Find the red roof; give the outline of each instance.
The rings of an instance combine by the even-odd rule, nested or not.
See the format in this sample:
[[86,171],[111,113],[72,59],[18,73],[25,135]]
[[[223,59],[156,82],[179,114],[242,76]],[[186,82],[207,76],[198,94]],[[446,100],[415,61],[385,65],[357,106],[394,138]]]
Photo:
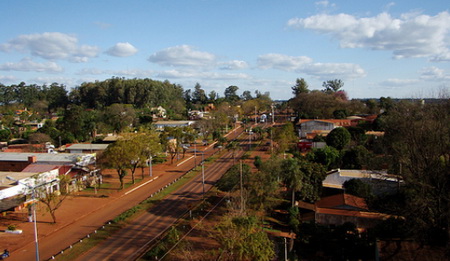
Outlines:
[[348,194],[342,193],[344,194],[338,194],[331,196],[325,197],[320,200],[315,204],[319,208],[328,208],[339,209],[368,210],[367,204],[363,198],[358,197]]

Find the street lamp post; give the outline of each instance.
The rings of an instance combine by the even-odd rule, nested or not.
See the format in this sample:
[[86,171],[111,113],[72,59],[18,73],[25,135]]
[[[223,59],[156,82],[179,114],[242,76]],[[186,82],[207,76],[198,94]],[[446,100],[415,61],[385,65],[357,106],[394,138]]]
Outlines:
[[36,199],[36,189],[43,186],[54,182],[58,180],[56,179],[52,180],[48,182],[43,183],[36,186],[31,186],[25,183],[20,182],[20,181],[8,176],[6,178],[9,180],[17,182],[25,186],[32,191],[33,211],[34,234],[35,242],[35,253],[36,261],[39,261],[39,250],[38,235],[37,226],[36,207],[36,203],[34,202]]
[[152,177],[153,176],[152,165],[152,158],[153,158],[151,154],[149,157],[149,176]]

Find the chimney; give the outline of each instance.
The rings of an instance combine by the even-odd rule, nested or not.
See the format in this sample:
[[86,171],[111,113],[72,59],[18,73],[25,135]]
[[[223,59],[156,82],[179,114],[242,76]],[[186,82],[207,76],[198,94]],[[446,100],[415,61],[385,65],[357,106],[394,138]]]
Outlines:
[[29,156],[28,159],[28,163],[30,164],[38,162],[37,161],[37,157],[35,156]]

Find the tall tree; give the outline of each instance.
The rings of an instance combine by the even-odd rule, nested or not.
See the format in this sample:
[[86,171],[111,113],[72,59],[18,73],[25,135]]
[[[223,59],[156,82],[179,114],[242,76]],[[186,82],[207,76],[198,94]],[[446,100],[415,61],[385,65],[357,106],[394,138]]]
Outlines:
[[253,98],[250,91],[247,90],[243,92],[242,94],[242,98],[245,102],[246,101],[253,99]]
[[45,93],[46,91],[46,96],[49,103],[48,107],[49,111],[54,111],[59,108],[66,108],[69,103],[68,93],[64,85],[58,85],[57,83],[53,83],[47,88],[44,87]]
[[208,102],[211,103],[215,103],[218,98],[219,98],[218,93],[216,93],[213,89],[208,95]]
[[339,91],[344,85],[344,83],[342,80],[338,79],[333,79],[335,80],[330,80],[323,82],[322,86],[324,87],[323,92],[328,93],[335,93]]
[[239,100],[239,96],[237,94],[237,90],[240,89],[236,86],[232,85],[232,86],[227,87],[224,92],[225,100],[232,104],[238,101]]
[[192,99],[194,103],[201,104],[206,104],[207,100],[207,97],[205,91],[204,91],[199,83],[196,83],[195,88],[194,86],[194,91],[192,95]]
[[106,111],[105,113],[106,121],[113,129],[116,133],[120,133],[122,131],[126,128],[132,126],[136,119],[136,114],[134,108],[130,105],[118,104],[114,104],[110,106],[109,106]]
[[132,146],[135,145],[128,140],[124,139],[121,139],[108,146],[106,150],[101,154],[99,161],[104,168],[111,168],[116,170],[119,178],[120,184],[120,189],[124,189],[124,183],[123,179],[127,174],[127,169],[130,169],[132,161],[136,159]]
[[132,183],[135,184],[135,172],[138,167],[143,167],[151,157],[155,155],[160,152],[161,148],[159,141],[159,136],[157,132],[145,130],[142,130],[138,133],[125,135],[125,139],[129,141],[130,157],[133,158],[130,165],[130,169],[132,177]]
[[389,153],[393,156],[391,168],[393,172],[402,176],[405,183],[405,193],[406,197],[401,215],[405,216],[409,225],[414,228],[414,235],[421,240],[426,240],[430,243],[437,243],[445,245],[449,248],[450,222],[450,174],[450,103],[448,99],[444,104],[427,104],[423,105],[411,103],[399,103],[390,108],[386,116],[386,129],[384,141]]
[[291,88],[293,92],[294,96],[298,96],[301,93],[309,93],[310,90],[307,88],[309,87],[308,84],[304,78],[297,78],[296,80],[296,84],[292,87]]

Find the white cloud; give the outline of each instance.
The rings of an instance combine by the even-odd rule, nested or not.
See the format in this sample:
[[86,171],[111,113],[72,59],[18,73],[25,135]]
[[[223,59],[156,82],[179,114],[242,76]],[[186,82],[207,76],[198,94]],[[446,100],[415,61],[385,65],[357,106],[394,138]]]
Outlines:
[[134,69],[122,70],[106,70],[95,68],[85,68],[76,73],[78,75],[99,75],[120,76],[141,77],[147,77],[151,76],[154,72],[155,71],[147,70]]
[[337,6],[333,3],[328,2],[330,1],[317,1],[319,2],[315,2],[315,4],[317,7],[326,8],[330,7],[334,7]]
[[207,52],[203,52],[195,50],[194,47],[186,45],[182,45],[180,46],[170,47],[152,54],[148,59],[151,62],[156,63],[160,65],[166,66],[185,67],[183,66],[196,67],[209,67],[214,65],[216,60],[215,55]]
[[299,69],[303,67],[303,66],[312,62],[311,58],[304,56],[289,56],[281,54],[269,53],[271,54],[260,55],[257,60],[258,67],[262,69],[267,69],[272,68],[281,70],[286,71],[294,71]]
[[360,66],[356,64],[346,63],[313,63],[298,71],[315,77],[321,79],[352,79],[361,78],[366,76],[366,72]]
[[107,29],[111,27],[111,24],[103,22],[99,22],[99,21],[93,23],[101,29]]
[[425,68],[420,72],[421,74],[420,78],[424,80],[439,81],[446,81],[450,80],[450,73],[449,73],[442,69],[432,66],[433,67],[429,67]]
[[42,85],[49,85],[53,83],[56,83],[67,86],[73,86],[74,84],[74,83],[73,79],[65,77],[37,77],[29,80],[32,82]]
[[25,58],[20,61],[21,62],[15,63],[7,62],[9,63],[0,64],[0,70],[9,71],[34,71],[38,72],[57,73],[62,72],[65,70],[63,68],[54,62],[38,63],[29,58]]
[[131,56],[137,53],[139,51],[133,45],[127,42],[121,43],[123,42],[119,42],[112,47],[107,50],[106,53],[112,56],[121,57],[126,57]]
[[395,6],[395,2],[391,2],[387,4],[386,4],[383,9],[387,12],[388,11],[389,11],[391,7]]
[[229,73],[225,74],[214,72],[208,72],[190,71],[170,70],[166,70],[168,71],[164,71],[157,74],[157,77],[167,79],[171,79],[175,78],[179,79],[184,78],[194,78],[206,80],[237,80],[248,79],[252,78],[249,75],[241,73],[235,73],[237,74]]
[[0,75],[0,83],[9,83],[17,81],[17,78],[13,76],[8,76]]
[[289,56],[281,54],[266,54],[258,57],[258,67],[262,69],[268,69],[272,68],[284,71],[303,73],[319,78],[327,79],[332,78],[338,78],[351,79],[364,77],[366,74],[364,70],[357,64],[343,63],[314,63],[311,58],[304,56]]
[[385,12],[373,17],[368,17],[360,18],[347,14],[339,14],[335,15],[321,14],[316,15],[305,18],[293,18],[288,21],[288,26],[299,29],[310,29],[324,34],[328,34],[339,40],[341,48],[367,48],[375,50],[392,50],[394,58],[426,57],[436,61],[448,60],[450,56],[449,44],[448,44],[450,28],[450,14],[446,11],[433,16],[411,13],[401,15],[400,18],[394,18],[389,14]]
[[50,60],[63,59],[75,62],[86,62],[89,58],[96,57],[99,52],[99,48],[95,46],[83,45],[78,45],[78,39],[74,36],[57,32],[45,32],[47,33],[37,34],[21,35],[3,44],[0,44],[0,51],[9,52],[15,51],[28,52],[32,55],[35,56]]
[[239,70],[248,68],[248,66],[247,62],[243,61],[235,60],[230,61],[221,63],[220,64],[220,69],[225,70]]
[[416,83],[420,80],[414,79],[405,79],[391,78],[381,82],[381,85],[386,86],[393,86],[397,87],[404,86],[408,86]]

